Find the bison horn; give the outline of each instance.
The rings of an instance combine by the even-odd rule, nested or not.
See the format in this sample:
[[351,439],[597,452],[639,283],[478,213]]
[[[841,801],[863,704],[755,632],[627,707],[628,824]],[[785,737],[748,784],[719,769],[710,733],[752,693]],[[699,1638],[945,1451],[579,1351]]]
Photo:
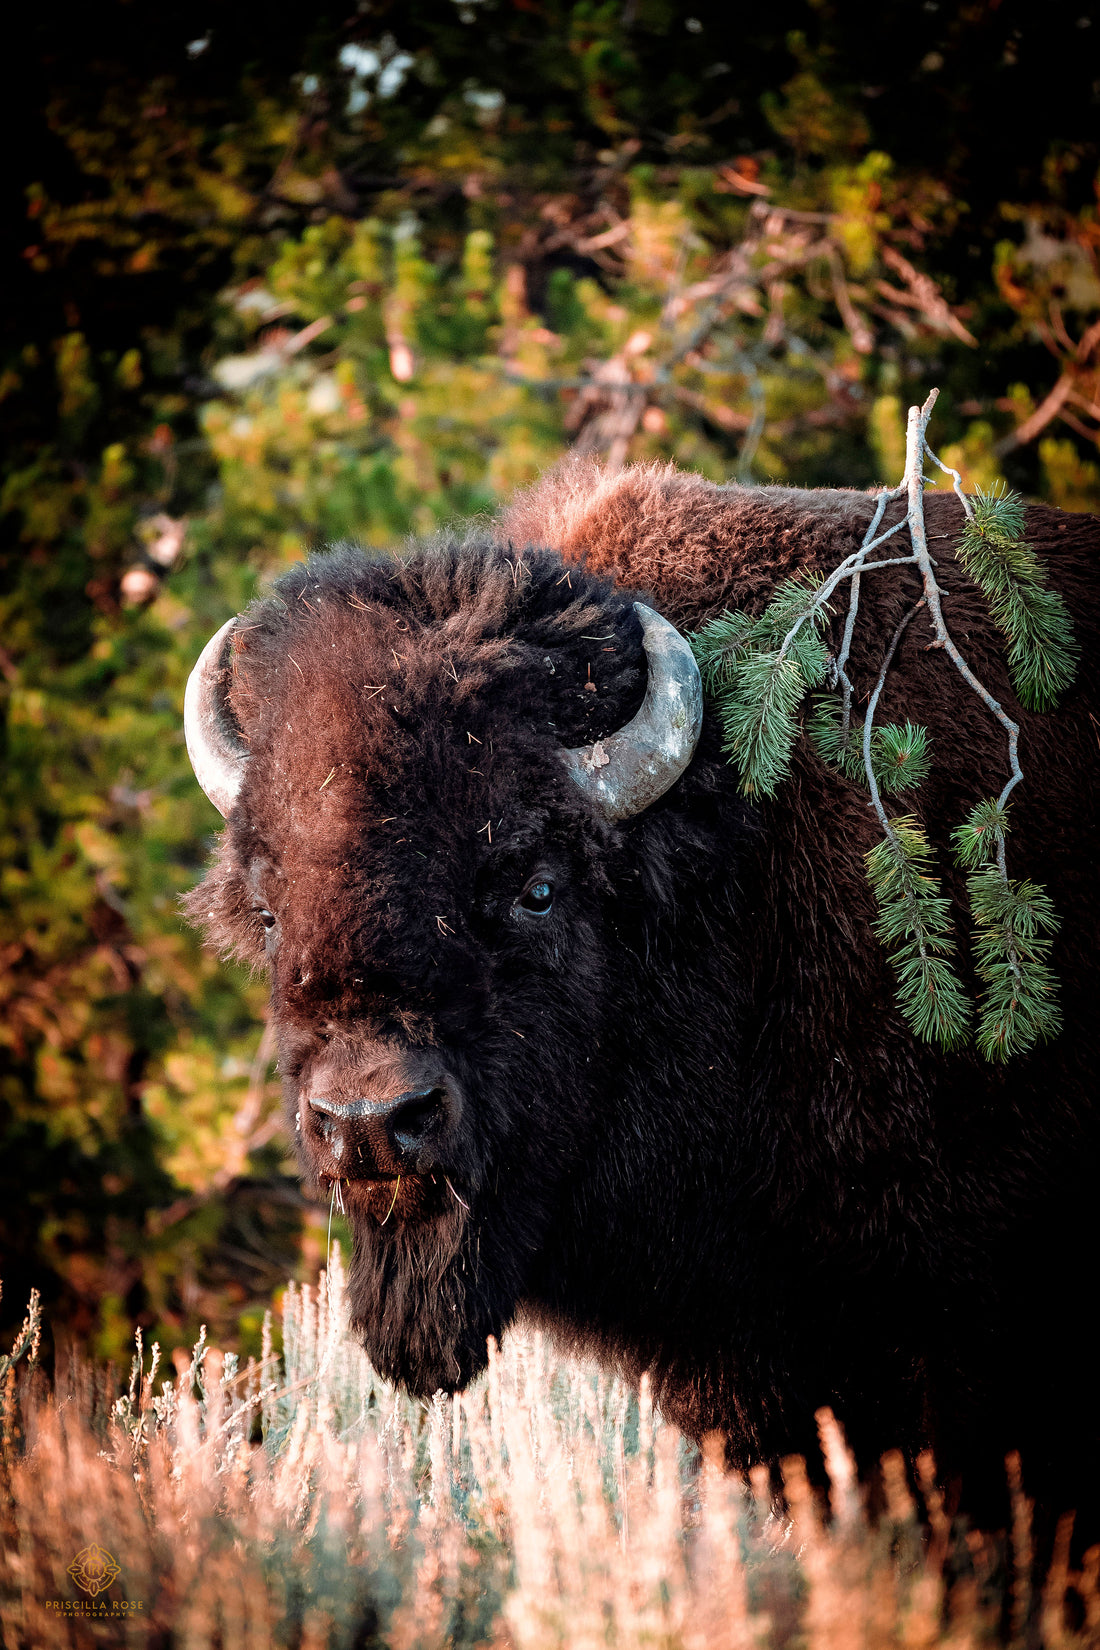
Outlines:
[[609,820],[625,819],[644,810],[672,786],[691,762],[702,726],[703,698],[699,669],[688,643],[668,620],[641,603],[633,604],[643,627],[643,641],[648,663],[648,682],[644,701],[638,713],[619,731],[594,745],[563,752],[573,779]]
[[228,817],[242,784],[249,753],[243,745],[226,703],[224,682],[231,632],[236,621],[235,617],[226,622],[208,641],[190,675],[185,691],[184,720],[186,748],[198,782],[223,817]]

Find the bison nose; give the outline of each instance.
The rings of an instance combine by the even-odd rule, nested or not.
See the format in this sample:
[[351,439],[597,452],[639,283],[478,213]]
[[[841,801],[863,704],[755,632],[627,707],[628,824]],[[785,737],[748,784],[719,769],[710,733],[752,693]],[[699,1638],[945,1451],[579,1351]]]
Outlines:
[[323,1096],[312,1096],[308,1102],[315,1130],[331,1151],[340,1174],[353,1178],[416,1172],[430,1165],[433,1147],[457,1120],[458,1098],[445,1086],[412,1090],[384,1100],[364,1098],[339,1102]]

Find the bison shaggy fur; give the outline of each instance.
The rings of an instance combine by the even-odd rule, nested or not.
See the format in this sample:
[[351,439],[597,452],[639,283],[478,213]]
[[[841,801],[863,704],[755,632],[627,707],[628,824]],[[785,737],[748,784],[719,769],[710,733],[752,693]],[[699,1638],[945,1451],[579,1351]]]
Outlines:
[[[1072,1505],[1098,1461],[1098,1427],[1080,1346],[1095,1273],[1097,916],[1097,519],[1033,506],[1026,530],[1072,614],[1084,664],[1061,709],[1041,717],[1018,708],[986,604],[954,557],[963,514],[953,496],[929,496],[926,517],[950,626],[976,672],[1019,721],[1026,781],[1013,798],[1011,873],[1044,883],[1063,919],[1054,954],[1065,1024],[1057,1039],[1003,1066],[916,1042],[899,1014],[863,864],[879,833],[865,793],[799,742],[790,779],[770,802],[741,797],[711,712],[687,773],[643,813],[609,824],[572,780],[558,753],[613,732],[639,709],[647,677],[635,596],[689,631],[730,606],[759,611],[783,576],[832,566],[860,544],[874,501],[861,493],[719,486],[659,465],[612,474],[580,461],[549,475],[491,527],[382,556],[344,545],[290,570],[235,626],[227,703],[251,756],[212,869],[188,902],[215,945],[269,971],[287,1109],[308,1184],[345,1199],[355,1237],[349,1291],[357,1331],[377,1368],[421,1396],[467,1383],[518,1312],[636,1379],[647,1371],[664,1412],[695,1437],[721,1429],[738,1465],[814,1449],[814,1410],[831,1404],[864,1462],[888,1447],[935,1448],[944,1475],[994,1495],[1008,1447],[1022,1451],[1026,1482],[1052,1505]],[[925,819],[959,913],[963,889],[947,852],[947,831],[1006,778],[1004,737],[917,620],[906,631],[889,676],[878,720],[913,718],[929,727],[934,769],[910,806]],[[412,1173],[387,1175],[361,1142],[366,1167],[334,1170],[333,1122],[310,1103],[405,1091],[445,1097]],[[864,578],[852,666],[857,706],[866,700],[893,630],[920,590],[913,568]],[[959,967],[974,985],[962,922]]]

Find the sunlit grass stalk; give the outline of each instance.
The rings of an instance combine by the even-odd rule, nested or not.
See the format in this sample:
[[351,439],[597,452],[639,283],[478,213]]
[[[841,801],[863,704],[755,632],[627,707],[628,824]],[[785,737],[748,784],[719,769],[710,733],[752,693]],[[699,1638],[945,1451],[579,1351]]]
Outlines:
[[[129,1385],[104,1417],[102,1373],[76,1362],[51,1396],[39,1377],[16,1393],[21,1425],[7,1437],[2,1462],[5,1520],[0,1556],[0,1633],[5,1644],[51,1650],[90,1643],[88,1623],[48,1603],[81,1598],[67,1566],[92,1541],[110,1552],[121,1573],[102,1596],[141,1607],[132,1642],[182,1643],[195,1650],[238,1644],[273,1650],[348,1650],[356,1643],[452,1650],[507,1643],[515,1650],[591,1650],[592,1645],[665,1645],[667,1650],[776,1650],[795,1641],[824,1645],[843,1622],[845,1643],[984,1647],[998,1642],[1004,1586],[1003,1546],[972,1531],[955,1552],[929,1455],[915,1463],[933,1534],[926,1540],[900,1455],[886,1456],[872,1510],[839,1425],[827,1409],[817,1415],[829,1488],[827,1510],[798,1457],[783,1463],[784,1505],[774,1501],[767,1468],[754,1470],[750,1490],[726,1469],[721,1439],[709,1439],[702,1454],[661,1417],[650,1394],[586,1363],[557,1355],[540,1335],[520,1328],[490,1352],[490,1371],[460,1396],[417,1403],[380,1380],[346,1332],[340,1251],[318,1285],[288,1289],[284,1319],[285,1359],[243,1366],[202,1339],[158,1390],[140,1345]],[[1071,1587],[1089,1622],[1100,1616],[1096,1569],[1073,1573],[1064,1562],[1048,1582],[1043,1607],[1055,1613]],[[1062,1650],[1086,1650],[1088,1636],[1062,1626]],[[1024,1620],[1031,1582],[1025,1567],[1013,1607]],[[263,1441],[254,1428],[265,1385]]]

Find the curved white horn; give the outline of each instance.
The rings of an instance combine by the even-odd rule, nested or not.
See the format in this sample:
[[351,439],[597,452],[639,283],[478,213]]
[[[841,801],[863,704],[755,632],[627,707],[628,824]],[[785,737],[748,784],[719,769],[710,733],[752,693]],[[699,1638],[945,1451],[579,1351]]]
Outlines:
[[249,752],[240,739],[225,702],[224,682],[230,637],[236,618],[227,621],[207,642],[188,679],[184,703],[184,727],[187,752],[199,784],[223,817],[228,817],[241,787]]
[[703,697],[700,673],[688,643],[670,622],[642,603],[633,604],[641,622],[648,667],[648,680],[644,702],[635,716],[619,731],[594,745],[562,752],[574,780],[610,820],[624,819],[642,811],[668,790],[690,764],[702,727]]

